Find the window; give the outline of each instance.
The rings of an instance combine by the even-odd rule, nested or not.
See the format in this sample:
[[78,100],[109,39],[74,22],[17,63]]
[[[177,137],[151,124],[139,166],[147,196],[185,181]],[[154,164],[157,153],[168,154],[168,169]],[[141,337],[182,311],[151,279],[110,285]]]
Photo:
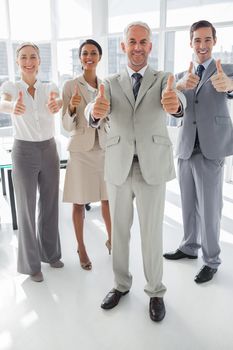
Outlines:
[[37,42],[43,40],[47,40],[51,39],[50,13],[50,1],[46,0],[9,0],[10,10],[10,15],[11,31],[12,39],[18,41],[33,41]]
[[[8,80],[8,68],[7,55],[6,44],[3,40],[2,43],[0,40],[0,86],[1,86],[3,82]],[[12,125],[11,119],[9,115],[4,113],[0,113],[0,128],[3,127],[7,127]]]
[[4,39],[7,38],[7,21],[5,5],[5,0],[0,0],[0,11],[1,15],[0,26],[0,39]]
[[160,0],[143,0],[145,1],[137,0],[120,1],[116,0],[108,0],[109,14],[109,33],[122,33],[124,29],[130,22],[135,21],[143,21],[147,23],[151,28],[159,28],[159,10]]
[[79,62],[78,51],[80,40],[76,39],[78,40],[66,41],[59,41],[57,46],[58,62],[58,64],[59,86],[62,87],[65,81],[69,79],[71,79],[75,76],[80,74],[82,70]]
[[92,30],[91,7],[91,0],[80,1],[70,0],[56,0],[58,8],[58,22],[57,20],[58,36],[60,38],[72,38],[84,36],[92,36]]
[[219,22],[232,21],[233,6],[233,2],[230,0],[184,0],[180,1],[174,0],[167,0],[167,27],[178,26],[188,26],[197,21],[201,19],[207,20],[211,22]]

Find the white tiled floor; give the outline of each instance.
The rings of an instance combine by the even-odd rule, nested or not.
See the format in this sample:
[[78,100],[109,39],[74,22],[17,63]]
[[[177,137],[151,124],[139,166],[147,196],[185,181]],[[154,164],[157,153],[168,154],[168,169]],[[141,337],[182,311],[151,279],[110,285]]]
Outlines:
[[[138,220],[136,214],[132,230],[131,253],[131,271],[134,277],[133,286],[130,293],[122,299],[118,307],[110,311],[104,311],[99,307],[102,299],[112,286],[113,277],[111,267],[111,259],[104,244],[106,237],[100,215],[100,207],[96,204],[86,216],[86,243],[93,265],[93,270],[89,272],[81,269],[76,252],[76,245],[71,222],[71,205],[60,203],[60,230],[65,267],[57,271],[44,264],[42,268],[46,281],[37,284],[31,281],[27,277],[16,273],[17,238],[11,227],[9,209],[4,198],[0,196],[1,221],[0,232],[0,350],[78,350],[126,350],[130,349],[139,350],[146,349],[169,350],[233,350],[232,322],[233,312],[233,184],[224,184],[224,204],[221,235],[222,264],[214,279],[205,285],[196,285],[193,280],[196,273],[202,265],[201,257],[194,261],[164,262],[164,282],[168,288],[165,298],[167,316],[161,324],[153,323],[148,317],[148,298],[143,291],[145,283],[142,268]],[[164,224],[164,251],[176,249],[182,236],[182,225],[179,192],[177,180],[168,183]]]

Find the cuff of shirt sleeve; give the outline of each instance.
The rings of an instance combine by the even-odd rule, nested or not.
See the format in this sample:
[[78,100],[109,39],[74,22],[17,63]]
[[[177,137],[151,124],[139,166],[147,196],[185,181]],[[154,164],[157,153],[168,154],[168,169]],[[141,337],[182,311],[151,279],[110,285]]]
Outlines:
[[233,99],[233,91],[228,91],[227,93],[227,97],[230,99]]
[[180,103],[180,106],[177,112],[177,113],[171,115],[173,116],[177,118],[178,118],[183,116],[183,112],[184,112],[182,103]]
[[102,119],[95,119],[91,114],[90,112],[89,121],[89,125],[93,127],[94,128],[98,128],[100,124],[101,120]]

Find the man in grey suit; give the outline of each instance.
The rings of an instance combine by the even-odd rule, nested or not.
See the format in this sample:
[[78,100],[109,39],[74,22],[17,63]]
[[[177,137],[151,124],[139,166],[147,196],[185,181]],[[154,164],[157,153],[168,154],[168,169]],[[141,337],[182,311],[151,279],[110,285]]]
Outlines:
[[128,64],[123,72],[106,79],[92,108],[92,117],[97,120],[109,117],[109,132],[107,141],[105,161],[105,178],[107,182],[113,231],[113,268],[115,279],[115,288],[108,293],[100,307],[104,309],[111,309],[117,305],[121,297],[129,292],[132,284],[132,276],[129,271],[129,251],[130,231],[133,220],[133,201],[135,197],[140,226],[144,270],[146,281],[145,291],[150,298],[149,312],[152,320],[157,322],[162,320],[165,315],[165,308],[163,298],[166,289],[162,282],[162,227],[165,197],[165,183],[175,177],[171,143],[166,126],[166,112],[182,116],[185,105],[185,99],[182,93],[175,91],[173,87],[175,78],[166,73],[153,70],[147,63],[152,46],[151,39],[151,31],[147,24],[140,22],[132,22],[125,30],[124,40],[121,44],[123,52],[127,55]]
[[195,55],[195,62],[190,64],[189,70],[178,75],[177,89],[185,94],[187,101],[187,107],[180,128],[177,153],[178,157],[178,169],[181,194],[184,234],[183,239],[178,249],[174,252],[164,254],[165,259],[176,260],[186,258],[196,260],[198,249],[202,248],[204,264],[195,278],[195,283],[203,283],[211,280],[216,272],[221,261],[219,257],[220,253],[219,239],[222,204],[223,168],[225,157],[233,154],[233,128],[227,104],[227,99],[232,97],[233,83],[233,64],[221,64],[220,60],[215,61],[212,57],[212,50],[216,42],[216,30],[209,21],[199,21],[192,25],[190,31],[190,43]]

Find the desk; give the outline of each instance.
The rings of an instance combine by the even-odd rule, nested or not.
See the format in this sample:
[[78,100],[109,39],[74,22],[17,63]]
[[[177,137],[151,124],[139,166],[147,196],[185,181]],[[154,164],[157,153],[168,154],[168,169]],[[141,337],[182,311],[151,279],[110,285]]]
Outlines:
[[[6,140],[0,143],[0,167],[1,171],[2,191],[4,196],[6,196],[6,190],[5,171],[7,171],[8,183],[9,195],[13,229],[16,230],[18,229],[17,220],[16,208],[15,203],[14,189],[12,179],[12,167],[11,152],[13,144],[13,140],[11,137],[10,140]],[[62,136],[58,136],[60,137],[56,138],[57,148],[60,160],[60,169],[66,168],[68,157],[68,153],[66,150],[66,146],[68,141],[66,137]]]

